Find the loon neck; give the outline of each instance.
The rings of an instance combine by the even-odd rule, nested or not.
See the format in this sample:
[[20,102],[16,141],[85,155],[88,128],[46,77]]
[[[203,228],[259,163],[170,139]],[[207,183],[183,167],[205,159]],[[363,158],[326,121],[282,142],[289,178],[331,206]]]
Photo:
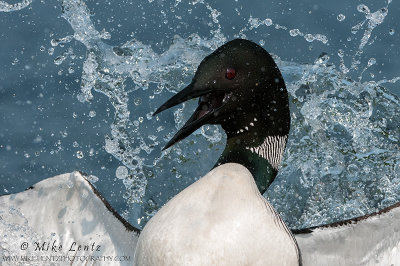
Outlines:
[[241,134],[227,139],[226,147],[218,160],[215,167],[225,163],[238,163],[246,167],[250,171],[254,178],[257,186],[262,195],[273,181],[277,174],[279,165],[281,161],[286,143],[287,135],[283,136],[264,136],[262,142],[258,142],[248,141],[254,136],[248,136],[248,134]]

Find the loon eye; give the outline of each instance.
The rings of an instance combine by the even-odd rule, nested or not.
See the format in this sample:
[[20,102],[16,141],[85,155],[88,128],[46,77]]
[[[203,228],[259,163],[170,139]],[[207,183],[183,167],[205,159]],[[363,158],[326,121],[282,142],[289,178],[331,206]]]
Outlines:
[[235,78],[236,74],[236,70],[233,68],[227,68],[225,76],[228,80],[231,80]]

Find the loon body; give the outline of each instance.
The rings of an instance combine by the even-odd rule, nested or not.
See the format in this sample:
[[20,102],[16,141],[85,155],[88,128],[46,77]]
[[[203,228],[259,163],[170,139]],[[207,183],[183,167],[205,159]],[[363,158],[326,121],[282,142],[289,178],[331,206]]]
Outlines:
[[147,223],[139,238],[135,254],[135,265],[191,265],[195,266],[208,265],[299,265],[299,253],[295,239],[285,224],[273,208],[259,192],[251,174],[244,166],[234,163],[226,163],[212,170],[205,176],[177,195],[158,211],[156,215]]
[[140,235],[135,255],[136,265],[302,265],[301,256],[295,238],[277,213],[262,195],[275,178],[282,157],[290,127],[290,116],[287,91],[281,73],[271,56],[261,47],[251,41],[238,39],[229,42],[219,48],[201,62],[190,84],[160,107],[155,114],[190,99],[199,97],[199,105],[187,122],[166,145],[165,149],[186,137],[203,125],[208,124],[220,124],[227,135],[227,143],[225,148],[212,171],[173,198],[149,221]]

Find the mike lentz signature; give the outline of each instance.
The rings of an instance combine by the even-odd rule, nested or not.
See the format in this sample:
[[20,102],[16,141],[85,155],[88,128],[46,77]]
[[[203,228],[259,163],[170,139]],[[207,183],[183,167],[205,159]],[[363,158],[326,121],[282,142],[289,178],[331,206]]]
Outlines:
[[[97,244],[95,243],[97,242],[87,243],[79,243],[75,242],[75,241],[70,244],[65,246],[65,247],[61,244],[57,242],[57,240],[52,241],[54,242],[33,242],[33,247],[34,251],[42,251],[59,252],[68,251],[66,252],[87,251],[92,252],[99,251],[101,250],[101,246]],[[25,250],[28,248],[28,244],[29,243],[25,242],[21,245],[21,250]]]
[[6,261],[7,265],[12,265],[16,264],[20,265],[24,265],[29,264],[30,266],[32,262],[40,262],[42,266],[44,262],[45,263],[56,263],[58,266],[60,262],[67,262],[69,265],[76,262],[81,264],[78,265],[89,264],[91,265],[97,262],[101,263],[102,262],[106,262],[109,264],[113,262],[127,262],[131,260],[131,257],[123,255],[121,256],[78,256],[74,255],[70,256],[60,255],[44,255],[40,256],[30,255],[3,255],[0,259],[0,265],[4,265],[1,263]]
[[103,262],[111,263],[114,262],[127,262],[132,259],[130,255],[126,255],[110,251],[110,254],[104,254],[105,249],[100,245],[95,242],[62,242],[58,240],[53,240],[47,241],[22,242],[19,247],[22,252],[21,254],[13,254],[9,253],[0,255],[0,265],[3,265],[2,262],[7,262],[7,265],[18,263],[19,264],[30,264],[33,262],[42,264],[55,263],[57,264],[67,262],[68,264],[72,264],[76,262],[80,264],[95,264]]

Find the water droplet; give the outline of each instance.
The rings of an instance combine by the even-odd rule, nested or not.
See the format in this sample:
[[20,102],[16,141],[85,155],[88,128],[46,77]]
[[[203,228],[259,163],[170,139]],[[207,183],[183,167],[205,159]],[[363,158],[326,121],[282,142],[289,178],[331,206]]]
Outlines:
[[153,141],[155,141],[157,138],[157,136],[153,135],[149,135],[148,138]]
[[350,71],[349,70],[342,61],[339,66],[339,70],[340,69],[342,73],[346,74]]
[[40,46],[40,51],[43,51],[41,52],[45,51],[45,47],[44,46]]
[[328,54],[324,53],[320,55],[314,63],[318,65],[326,66],[326,65],[328,62],[330,58]]
[[320,34],[316,34],[314,37],[316,41],[317,40],[320,41],[325,44],[328,42],[328,38],[324,35]]
[[87,178],[87,180],[91,182],[92,183],[94,183],[98,181],[99,179],[99,178],[93,175],[89,175]]
[[370,173],[371,169],[369,166],[364,166],[363,169],[366,174]]
[[289,31],[289,34],[294,37],[301,34],[300,30],[298,29],[293,29]]
[[82,151],[78,151],[76,152],[76,156],[78,159],[82,159],[84,156]]
[[346,19],[344,18],[346,18],[344,14],[340,14],[337,16],[337,20],[341,22],[342,21]]
[[107,152],[112,154],[118,152],[119,148],[118,150],[118,142],[110,139],[111,138],[106,138],[105,143],[105,149]]
[[93,117],[92,118],[96,116],[96,112],[92,110],[89,112],[89,117]]
[[48,53],[49,55],[53,55],[54,51],[54,48],[52,47],[48,49]]
[[344,51],[341,49],[339,49],[338,52],[338,56],[342,58],[344,57]]
[[63,131],[61,131],[60,134],[63,138],[66,138],[68,136],[68,132],[65,130]]
[[307,34],[303,37],[307,40],[305,41],[312,42],[313,42],[315,38],[314,37],[312,34]]
[[128,169],[124,166],[119,166],[116,170],[116,177],[119,179],[125,179],[128,175],[129,174]]
[[54,60],[54,64],[59,65],[66,59],[65,56],[61,55],[59,56],[57,56]]
[[359,170],[358,166],[355,164],[349,164],[347,168],[348,169],[348,173],[351,174],[357,174]]
[[139,105],[142,103],[142,99],[140,98],[135,98],[134,103],[137,107]]
[[352,34],[356,34],[363,24],[361,23],[360,23],[356,25],[351,28],[351,32]]
[[394,29],[390,29],[389,32],[390,35],[394,35],[395,31]]
[[103,29],[100,34],[100,37],[103,39],[111,39],[111,34],[104,29]]
[[159,94],[163,91],[164,87],[164,85],[163,84],[159,84],[155,90],[154,89],[154,94]]
[[50,42],[52,46],[57,46],[58,45],[58,41],[56,39],[52,39]]
[[30,159],[30,156],[27,152],[26,154],[25,152],[24,157],[28,159],[29,157]]
[[75,147],[75,148],[79,147],[79,145],[77,141],[74,141],[73,143],[73,147]]
[[271,19],[268,18],[264,20],[264,24],[267,26],[271,26],[273,23]]
[[374,58],[370,58],[368,62],[368,66],[372,66],[372,65],[376,64],[376,59]]
[[369,8],[365,5],[363,4],[361,4],[357,6],[357,10],[362,13],[369,14],[370,12]]

